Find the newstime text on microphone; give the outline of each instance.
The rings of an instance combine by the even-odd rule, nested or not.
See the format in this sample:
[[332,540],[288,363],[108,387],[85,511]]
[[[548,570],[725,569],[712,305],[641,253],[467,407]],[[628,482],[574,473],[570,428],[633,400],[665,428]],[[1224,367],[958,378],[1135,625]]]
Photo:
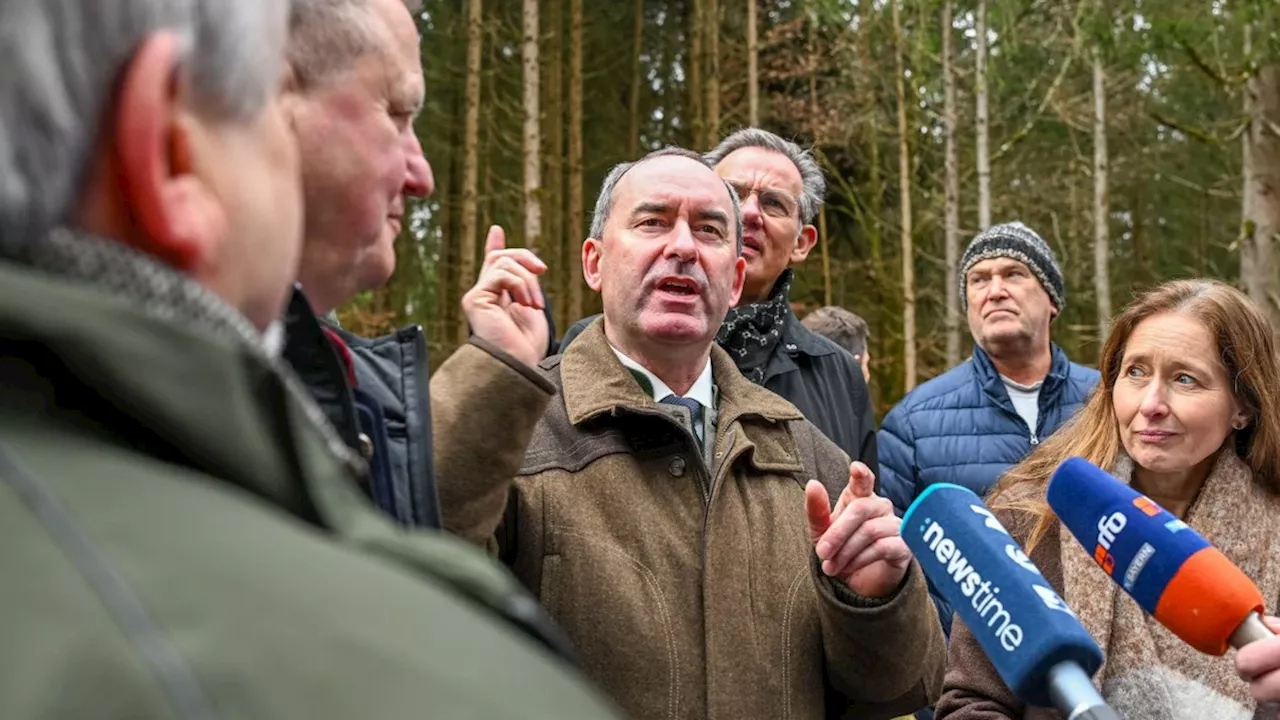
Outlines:
[[935,484],[922,493],[903,516],[902,535],[926,574],[964,622],[1010,690],[1029,704],[1056,708],[1070,714],[1083,708],[1092,713],[1078,717],[1115,717],[1100,699],[1090,679],[1102,663],[1102,651],[1060,597],[1000,522],[973,492],[957,485]]

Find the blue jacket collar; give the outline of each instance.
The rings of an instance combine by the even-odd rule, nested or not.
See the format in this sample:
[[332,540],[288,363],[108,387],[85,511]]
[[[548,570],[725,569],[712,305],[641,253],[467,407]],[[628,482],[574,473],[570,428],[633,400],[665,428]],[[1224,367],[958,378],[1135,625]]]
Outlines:
[[[973,351],[973,360],[976,376],[985,393],[1001,407],[1011,412],[1015,412],[1000,375],[990,358],[980,346],[974,346]],[[1056,401],[1065,386],[1070,368],[1070,361],[1065,352],[1055,344],[1050,343],[1051,366],[1042,386],[1039,403],[1042,408]]]

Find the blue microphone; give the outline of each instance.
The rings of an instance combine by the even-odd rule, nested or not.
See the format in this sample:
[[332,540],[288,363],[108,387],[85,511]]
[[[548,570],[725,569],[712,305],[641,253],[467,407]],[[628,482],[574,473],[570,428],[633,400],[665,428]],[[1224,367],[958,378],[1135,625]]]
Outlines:
[[926,574],[967,625],[1004,682],[1018,696],[1031,705],[1057,708],[1068,720],[1119,720],[1116,714],[1103,700],[1090,680],[1104,661],[1101,649],[1019,545],[974,492],[958,485],[941,483],[929,486],[905,512],[901,525],[902,536]]

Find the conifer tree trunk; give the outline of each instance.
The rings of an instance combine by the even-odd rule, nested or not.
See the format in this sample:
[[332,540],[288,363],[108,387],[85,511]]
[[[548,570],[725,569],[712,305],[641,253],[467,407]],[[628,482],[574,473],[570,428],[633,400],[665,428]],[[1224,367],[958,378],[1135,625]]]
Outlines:
[[907,100],[904,82],[905,78],[904,53],[900,14],[901,0],[893,0],[892,11],[896,68],[899,150],[899,178],[901,221],[901,234],[904,350],[904,392],[910,392],[916,384],[917,370],[917,359],[914,266],[910,180],[909,134],[907,120]]
[[1274,245],[1280,237],[1280,65],[1263,65],[1248,79],[1246,91],[1251,121],[1247,133],[1244,206],[1245,222],[1243,245],[1249,247],[1252,255],[1246,287],[1251,298],[1268,313],[1274,327],[1280,328],[1280,313],[1276,264],[1274,260]]
[[707,42],[708,70],[705,83],[707,96],[706,105],[706,147],[712,147],[720,141],[720,53],[719,49],[720,19],[719,0],[706,0],[706,21],[708,28]]
[[643,50],[644,28],[644,0],[635,0],[634,7],[633,46],[631,83],[629,98],[629,114],[628,145],[627,160],[637,159],[639,146],[640,128],[640,117],[642,73],[641,56]]
[[546,153],[545,160],[545,176],[543,184],[544,212],[546,232],[544,251],[549,269],[544,281],[544,287],[554,299],[553,310],[557,326],[562,329],[566,327],[568,306],[567,300],[571,278],[567,265],[569,243],[564,231],[564,125],[565,105],[563,97],[564,53],[562,0],[542,0],[547,11],[546,19],[548,44],[545,63],[546,83],[546,102],[543,132]]
[[536,252],[540,247],[542,228],[541,204],[540,127],[539,28],[538,0],[523,0],[522,24],[523,28],[522,56],[523,68],[523,97],[524,119],[523,142],[524,246]]
[[581,248],[585,238],[583,226],[584,215],[583,194],[583,110],[582,99],[583,77],[582,33],[583,0],[570,0],[570,31],[569,36],[570,58],[568,152],[568,221],[566,228],[570,260],[568,264],[569,278],[569,305],[566,316],[575,320],[583,316],[583,286],[581,262]]
[[[459,249],[459,275],[463,283],[473,282],[476,276],[476,249],[478,244],[477,219],[477,201],[480,88],[482,38],[482,0],[468,0],[466,73],[465,80],[464,176],[463,181],[461,231],[457,244]],[[468,329],[465,323],[458,323],[456,341],[460,345],[467,341]]]
[[703,55],[703,39],[705,32],[705,26],[703,0],[691,0],[691,18],[686,30],[689,40],[689,60],[685,64],[688,81],[688,114],[690,118],[690,147],[697,149],[707,149],[701,147],[706,134],[703,107],[705,97],[702,82],[704,60]]
[[747,0],[747,42],[748,64],[748,109],[749,113],[748,122],[753,127],[759,126],[759,94],[758,53],[757,0]]
[[987,66],[987,0],[979,0],[977,16],[975,67],[975,79],[976,113],[975,117],[978,187],[979,227],[984,230],[991,225],[990,165]]
[[1108,222],[1109,216],[1107,130],[1105,92],[1105,71],[1100,47],[1095,43],[1093,50],[1094,141],[1094,282],[1096,295],[1098,336],[1100,340],[1106,337],[1111,316],[1111,298],[1108,265],[1110,251]]
[[[811,8],[809,19],[808,56],[809,112],[813,147],[816,155],[821,144],[817,92],[816,72],[818,60],[817,53],[818,13]],[[825,209],[825,204],[819,209],[818,224],[818,237],[822,270],[824,307],[832,304],[832,292],[830,262]]]
[[943,56],[945,158],[944,225],[946,292],[946,364],[948,368],[958,365],[960,361],[961,343],[961,322],[959,296],[959,174],[956,141],[957,121],[956,92],[953,49],[953,0],[946,0],[942,14]]

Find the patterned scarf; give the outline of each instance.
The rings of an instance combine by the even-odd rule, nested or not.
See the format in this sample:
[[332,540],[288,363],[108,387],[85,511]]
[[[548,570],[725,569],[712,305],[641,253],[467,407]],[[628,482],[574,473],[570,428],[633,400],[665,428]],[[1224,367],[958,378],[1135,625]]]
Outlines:
[[791,312],[789,294],[793,278],[793,270],[787,269],[779,277],[766,301],[739,306],[730,309],[716,337],[716,341],[731,357],[741,372],[753,383],[763,384],[767,363],[781,339],[786,319]]
[[[1275,717],[1273,706],[1258,707],[1234,669],[1234,649],[1221,658],[1203,654],[1191,648],[1146,614],[1104,574],[1070,533],[1061,533],[1065,599],[1106,654],[1105,663],[1094,679],[1108,702],[1126,720],[1244,720]],[[1184,519],[1259,585],[1269,610],[1280,600],[1280,536],[1275,530],[1280,524],[1280,498],[1262,489],[1229,444],[1220,454],[1194,505]],[[1112,474],[1129,483],[1134,462],[1121,455]]]

